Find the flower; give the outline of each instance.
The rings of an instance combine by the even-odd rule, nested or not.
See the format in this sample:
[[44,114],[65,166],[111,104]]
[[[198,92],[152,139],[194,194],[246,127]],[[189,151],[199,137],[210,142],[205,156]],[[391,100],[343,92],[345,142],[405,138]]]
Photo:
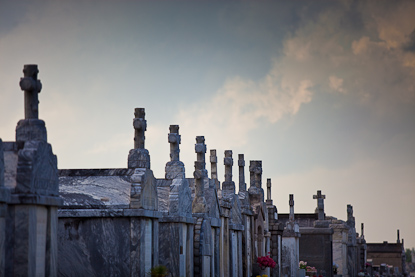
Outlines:
[[299,263],[299,268],[302,269],[306,269],[307,265],[307,262],[301,261]]
[[257,260],[258,265],[263,269],[265,269],[267,267],[274,268],[276,265],[276,263],[271,257],[267,256],[261,256],[263,257],[258,257]]

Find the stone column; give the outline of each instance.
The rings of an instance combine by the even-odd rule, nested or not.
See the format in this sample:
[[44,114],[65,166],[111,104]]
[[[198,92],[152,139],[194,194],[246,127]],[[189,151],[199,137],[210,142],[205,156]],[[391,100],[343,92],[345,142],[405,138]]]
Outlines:
[[17,157],[17,165],[15,160],[4,160],[5,164],[9,163],[7,167],[15,169],[16,186],[10,196],[8,211],[6,241],[6,265],[5,276],[57,276],[57,207],[63,203],[59,196],[59,191],[57,161],[57,157],[53,154],[51,145],[47,143],[46,129],[44,121],[38,119],[39,111],[38,93],[41,89],[41,83],[37,79],[38,69],[37,65],[25,65],[23,70],[24,76],[20,81],[20,87],[24,91],[25,105],[25,119],[19,121],[16,130],[16,142],[7,142],[8,152],[12,152],[14,157]]
[[134,113],[135,117],[133,120],[133,125],[135,133],[134,142],[134,149],[129,150],[128,161],[128,168],[134,169],[134,173],[130,177],[131,186],[130,197],[130,208],[139,209],[158,210],[158,200],[156,182],[152,170],[150,170],[150,158],[149,151],[143,147],[145,147],[145,134],[147,123],[145,119],[145,108],[136,108]]
[[185,179],[185,168],[183,162],[181,162],[179,156],[180,150],[179,146],[181,142],[181,137],[179,134],[179,125],[170,125],[170,131],[168,135],[168,141],[170,144],[170,162],[167,163],[165,169],[165,178],[169,180],[178,179]]
[[233,164],[232,151],[230,150],[225,150],[224,164],[225,166],[225,180],[222,184],[222,189],[224,198],[230,198],[234,196],[235,194],[235,184],[232,180],[232,168]]
[[299,240],[300,234],[298,225],[295,221],[294,214],[294,199],[293,194],[289,194],[289,198],[290,212],[289,219],[283,232],[282,245],[282,270],[283,274],[287,274],[287,276],[293,277],[297,276],[299,260]]
[[195,163],[195,169],[194,173],[195,183],[195,195],[194,199],[192,203],[192,213],[203,213],[207,212],[206,200],[204,194],[204,179],[207,178],[207,171],[205,168],[205,158],[206,148],[204,136],[196,136],[195,152],[197,153],[197,160]]
[[0,138],[0,276],[5,276],[5,271],[6,261],[5,257],[6,251],[5,243],[6,233],[6,219],[5,219],[7,212],[7,204],[10,200],[10,193],[9,189],[5,187],[4,182],[4,171],[5,167],[4,158],[3,143]]

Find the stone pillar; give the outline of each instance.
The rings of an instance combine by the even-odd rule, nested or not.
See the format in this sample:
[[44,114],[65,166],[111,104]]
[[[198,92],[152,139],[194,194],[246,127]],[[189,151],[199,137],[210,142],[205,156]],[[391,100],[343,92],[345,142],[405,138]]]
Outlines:
[[[38,103],[38,94],[41,89],[41,83],[37,79],[38,69],[37,65],[25,65],[23,70],[24,76],[20,82],[20,88],[24,90],[25,106],[25,119],[19,121],[16,128],[16,142],[7,142],[7,152],[13,156],[12,160],[4,160],[4,164],[8,164],[8,168],[15,170],[15,187],[10,196],[10,201],[8,206],[7,229],[5,247],[6,248],[5,261],[6,267],[5,276],[57,276],[57,207],[63,203],[59,196],[57,158],[53,153],[51,145],[47,143],[46,127],[44,121],[38,119],[39,110]],[[0,199],[2,190],[0,185]],[[17,158],[17,169],[16,164],[15,158]]]
[[289,198],[290,212],[289,219],[284,230],[282,240],[282,274],[288,276],[292,277],[296,277],[298,272],[299,256],[299,240],[300,234],[298,225],[295,221],[294,214],[294,199],[293,194],[289,194]]
[[214,182],[215,183],[215,187],[218,193],[218,197],[219,195],[221,196],[220,182],[218,181],[217,170],[217,158],[216,151],[217,150],[214,149],[210,150],[210,154],[211,172],[211,178]]
[[206,200],[204,193],[204,179],[207,178],[207,171],[205,168],[205,158],[206,148],[204,136],[196,136],[195,152],[197,153],[197,160],[195,163],[195,169],[194,173],[195,183],[195,195],[194,199],[192,203],[192,213],[203,213],[207,212]]
[[225,180],[222,184],[222,190],[224,199],[225,198],[230,198],[234,196],[235,194],[235,184],[232,180],[232,168],[233,164],[232,151],[230,150],[225,150],[225,156],[224,160],[225,170]]
[[358,272],[357,265],[357,243],[355,225],[355,218],[353,215],[353,209],[352,205],[348,204],[347,207],[347,223],[346,223],[349,229],[348,232],[348,239],[347,256],[348,268],[348,272],[350,276],[357,276]]
[[179,125],[170,125],[170,131],[168,135],[168,141],[170,144],[170,162],[167,163],[165,169],[165,178],[169,180],[178,179],[185,179],[185,168],[183,162],[181,162],[179,156],[180,150],[179,146],[181,142],[181,137],[179,134]]
[[150,170],[150,158],[149,151],[144,148],[145,142],[145,133],[147,124],[145,118],[145,108],[136,108],[134,113],[135,117],[133,120],[133,126],[135,131],[134,144],[135,148],[130,150],[128,157],[128,168],[134,169],[134,173],[130,178],[131,183],[130,202],[130,208],[138,209],[157,210],[158,208],[158,203],[156,182],[152,170]]
[[5,257],[6,253],[5,241],[6,237],[6,224],[7,204],[10,200],[10,193],[9,189],[4,186],[4,171],[5,167],[4,158],[3,143],[0,138],[0,275],[1,277],[5,276],[5,271],[6,261]]

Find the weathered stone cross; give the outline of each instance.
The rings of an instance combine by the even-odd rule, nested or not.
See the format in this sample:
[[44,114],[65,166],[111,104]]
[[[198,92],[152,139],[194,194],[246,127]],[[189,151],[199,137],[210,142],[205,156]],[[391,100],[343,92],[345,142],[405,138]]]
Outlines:
[[325,195],[322,195],[321,190],[318,190],[317,193],[317,195],[313,195],[313,199],[317,199],[317,209],[316,209],[318,212],[318,220],[323,220],[325,219],[324,214],[324,203]]
[[271,200],[271,180],[269,177],[267,180],[267,200]]
[[232,171],[233,161],[232,154],[232,150],[225,150],[224,154],[225,154],[224,162],[225,168],[225,173],[224,178],[225,176],[225,182],[232,182]]
[[290,222],[294,222],[294,198],[293,194],[290,194],[289,197],[290,212],[289,219]]
[[239,154],[238,157],[239,175],[239,191],[246,191],[246,187],[245,178],[244,169],[245,165],[244,154]]
[[33,64],[24,65],[23,73],[24,77],[20,81],[20,87],[24,92],[25,106],[24,104],[25,110],[25,119],[38,119],[39,116],[38,113],[39,112],[38,107],[39,102],[38,99],[38,93],[40,93],[42,86],[40,80],[37,80],[37,75],[39,71],[37,65]]
[[135,146],[134,144],[135,149],[144,149],[145,139],[144,132],[145,134],[147,123],[146,125],[145,114],[145,109],[143,108],[135,108],[135,114],[134,112],[135,117],[133,121],[133,125],[135,130],[135,138],[134,136]]
[[179,134],[179,125],[170,125],[169,129],[170,131],[170,133],[168,135],[168,141],[170,144],[170,155],[171,161],[179,161],[179,154],[180,152],[179,145],[181,142],[181,137]]

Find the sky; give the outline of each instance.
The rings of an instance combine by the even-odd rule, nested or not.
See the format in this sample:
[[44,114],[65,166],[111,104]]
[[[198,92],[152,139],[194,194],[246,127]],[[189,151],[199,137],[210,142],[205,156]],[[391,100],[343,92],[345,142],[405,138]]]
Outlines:
[[146,108],[147,129],[145,145],[151,155],[151,167],[157,178],[163,178],[165,164],[170,160],[167,136],[170,124],[179,124],[182,139],[180,157],[185,164],[187,177],[192,177],[196,155],[194,151],[195,136],[205,135],[207,147],[207,167],[210,177],[209,150],[216,149],[218,154],[218,177],[223,182],[224,168],[223,164],[224,150],[232,150],[234,159],[233,176],[238,185],[237,154],[244,154],[246,160],[245,177],[249,185],[248,160],[263,160],[263,188],[267,178],[271,178],[273,203],[281,214],[289,211],[289,194],[294,194],[296,213],[313,213],[317,204],[313,197],[319,189],[325,196],[325,214],[347,220],[347,204],[353,205],[357,231],[364,222],[366,242],[396,242],[396,230],[400,229],[406,248],[415,247],[415,19],[415,1],[151,1],[0,1],[0,138],[4,141],[14,141],[16,123],[24,117],[23,93],[18,85],[24,64],[38,64],[43,87],[39,97],[39,117],[46,122],[48,138],[58,159],[58,168],[126,168],[129,149],[134,147],[133,108]]

